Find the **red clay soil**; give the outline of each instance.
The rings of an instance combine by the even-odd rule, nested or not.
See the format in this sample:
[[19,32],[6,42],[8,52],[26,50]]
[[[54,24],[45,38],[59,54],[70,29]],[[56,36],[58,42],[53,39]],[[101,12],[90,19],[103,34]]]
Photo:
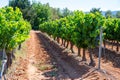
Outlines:
[[15,62],[15,65],[12,65],[10,68],[10,69],[9,73],[6,74],[6,78],[8,78],[5,80],[28,80],[27,73],[26,74],[27,70],[27,67],[28,63],[27,65],[28,61],[27,60],[20,57],[19,60],[19,62]]
[[[31,31],[30,34],[30,39],[26,42],[27,48],[27,52],[24,54],[28,54],[27,55],[26,59],[22,59],[17,62],[21,64],[15,66],[17,66],[17,69],[13,71],[15,72],[10,73],[11,77],[9,76],[8,75],[7,80],[120,80],[120,69],[118,68],[113,67],[110,62],[106,62],[105,64],[104,60],[102,60],[102,64],[101,66],[103,70],[101,71],[95,69],[97,68],[88,66],[86,62],[81,61],[81,60],[82,59],[74,54],[70,54],[72,53],[68,50],[62,47],[47,36],[43,33],[39,31]],[[97,59],[95,56],[94,59],[97,65]],[[14,66],[15,65],[11,66],[14,67]],[[88,59],[88,54],[87,57]],[[76,50],[75,48],[74,50]],[[20,71],[20,75],[19,73]]]

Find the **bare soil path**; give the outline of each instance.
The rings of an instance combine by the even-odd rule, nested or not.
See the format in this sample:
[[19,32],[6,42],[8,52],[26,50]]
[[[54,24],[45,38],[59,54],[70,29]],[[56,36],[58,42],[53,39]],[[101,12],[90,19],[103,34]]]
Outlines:
[[[26,52],[25,54],[27,55],[25,59],[23,59],[19,62],[20,61],[16,62],[21,64],[19,65],[15,65],[14,63],[13,67],[16,66],[17,66],[17,69],[15,71],[17,70],[17,72],[11,72],[11,74],[8,74],[14,77],[8,77],[7,80],[114,80],[114,79],[118,80],[120,79],[118,74],[119,74],[118,68],[116,69],[112,67],[109,67],[109,64],[105,63],[102,64],[102,68],[106,69],[108,73],[107,74],[107,76],[103,73],[99,71],[94,71],[95,68],[93,67],[88,66],[87,64],[81,61],[80,62],[80,57],[74,55],[69,52],[65,49],[60,46],[55,42],[51,39],[49,38],[43,33],[39,31],[33,31],[33,29],[30,33],[30,36],[29,40],[26,41]],[[19,70],[20,67],[22,67],[22,72],[23,70],[24,74],[21,73],[22,77],[21,79],[19,75],[19,77],[15,75]],[[110,72],[109,70],[113,71],[114,74],[109,73]],[[96,57],[95,60],[96,61],[97,61]],[[111,68],[109,69],[106,68]],[[23,66],[24,64],[24,68]],[[116,75],[115,73],[116,71]],[[81,79],[82,78],[84,79]]]

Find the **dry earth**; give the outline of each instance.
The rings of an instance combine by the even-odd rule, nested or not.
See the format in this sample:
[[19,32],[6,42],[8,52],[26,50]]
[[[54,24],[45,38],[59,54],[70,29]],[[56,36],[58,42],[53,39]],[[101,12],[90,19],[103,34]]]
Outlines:
[[[113,67],[110,62],[106,62],[106,64],[103,59],[102,62],[101,68],[103,69],[102,71],[98,70],[97,71],[95,67],[88,66],[86,62],[82,61],[81,62],[81,58],[72,53],[68,50],[62,47],[58,44],[48,37],[43,33],[39,31],[33,31],[33,29],[30,33],[30,38],[25,42],[26,46],[26,53],[23,53],[27,55],[26,56],[25,58],[20,57],[20,58],[17,62],[16,60],[16,64],[13,63],[8,74],[5,76],[7,76],[7,80],[120,80],[120,69],[118,68]],[[97,59],[95,56],[94,59],[97,66]],[[88,59],[88,54],[87,57]],[[74,50],[76,50],[75,48]],[[88,61],[89,63],[89,60]]]

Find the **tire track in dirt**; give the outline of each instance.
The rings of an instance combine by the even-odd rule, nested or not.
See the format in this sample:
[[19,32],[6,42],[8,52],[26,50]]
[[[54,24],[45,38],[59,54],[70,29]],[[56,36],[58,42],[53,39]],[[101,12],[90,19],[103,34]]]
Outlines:
[[39,71],[37,67],[35,65],[40,61],[36,59],[38,58],[36,57],[41,58],[38,56],[43,54],[43,51],[41,49],[41,45],[40,47],[39,41],[35,33],[36,32],[32,30],[30,33],[30,38],[27,43],[28,50],[27,48],[28,52],[27,53],[28,64],[27,69],[28,80],[37,80],[48,79],[48,78],[43,76],[41,71]]
[[35,42],[35,38],[33,32],[31,30],[30,37],[30,38],[28,42],[29,46],[27,46],[28,48],[28,54],[27,52],[28,61],[27,72],[28,78],[29,80],[33,80],[34,75],[35,75],[37,69],[34,65],[33,67],[33,63],[35,62],[34,54],[35,56],[34,52],[35,54],[35,45],[31,44]]

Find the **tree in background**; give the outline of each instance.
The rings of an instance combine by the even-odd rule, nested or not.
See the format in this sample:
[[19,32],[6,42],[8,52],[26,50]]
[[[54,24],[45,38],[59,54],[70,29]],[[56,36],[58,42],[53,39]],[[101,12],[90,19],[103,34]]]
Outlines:
[[9,0],[9,6],[12,6],[15,10],[15,7],[17,7],[21,9],[21,10],[26,8],[29,7],[30,7],[30,1],[28,0]]
[[68,8],[64,8],[66,9],[63,9],[63,17],[65,17],[71,14],[71,12]]
[[25,19],[31,23],[32,27],[32,29],[33,29],[37,30],[39,25],[43,23],[44,22],[51,20],[54,20],[62,18],[67,16],[71,14],[71,11],[67,8],[66,8],[62,10],[60,8],[56,8],[50,7],[48,3],[47,4],[43,4],[39,2],[32,2],[32,4],[30,4],[30,0],[9,0],[9,6],[13,7],[15,10],[15,7],[21,8],[20,9],[22,12],[24,20]]
[[106,10],[105,17],[108,18],[112,18],[113,16],[111,11],[109,9],[107,12]]
[[59,19],[63,17],[62,10],[59,8],[52,8],[51,6],[51,20],[54,20]]
[[21,8],[20,9],[22,12],[24,19],[28,20],[31,24],[32,25],[32,29],[38,29],[39,24],[43,23],[44,22],[49,20],[50,18],[51,20],[51,9],[48,3],[46,4],[42,4],[39,2],[33,2],[31,5],[29,0],[10,0],[9,2],[9,6],[13,7],[15,10],[15,7]]
[[93,8],[89,11],[92,13],[98,12],[101,13],[103,12],[99,9],[101,8]]
[[[31,5],[29,0],[9,0],[9,6],[13,7],[15,11],[16,6],[17,7],[22,11],[24,19],[28,19],[26,18],[26,14],[29,9]],[[27,10],[26,11],[26,9],[27,9]]]
[[120,18],[120,11],[117,11],[116,16],[118,18]]
[[61,18],[63,17],[62,10],[59,8],[57,8],[57,13],[60,19]]
[[59,14],[58,16],[57,9],[55,8],[51,8],[52,13],[51,14],[51,20],[54,20],[59,19]]
[[52,17],[51,15],[51,20],[55,20],[58,19],[71,15],[72,12],[67,8],[65,8],[62,10],[59,8],[52,8],[51,6],[51,11]]
[[[33,27],[33,29],[38,29],[38,26],[44,22],[49,21],[51,18],[51,9],[48,3],[46,4],[41,4],[40,2],[38,3],[34,3],[33,2],[32,7],[31,20],[32,21],[30,21]],[[32,14],[33,14],[33,15],[32,16]]]

